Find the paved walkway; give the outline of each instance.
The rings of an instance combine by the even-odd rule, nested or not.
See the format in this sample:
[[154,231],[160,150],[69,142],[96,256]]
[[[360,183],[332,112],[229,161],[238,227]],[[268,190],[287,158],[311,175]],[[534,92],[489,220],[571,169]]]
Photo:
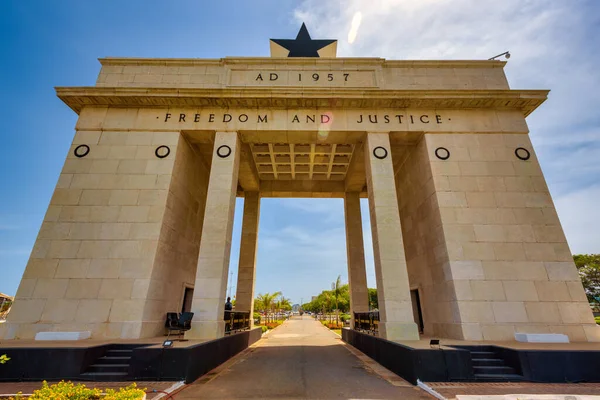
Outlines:
[[234,364],[218,373],[216,377],[201,379],[176,395],[176,399],[370,399],[418,399],[429,400],[434,399],[424,392],[410,385],[396,386],[376,375],[346,347],[338,336],[311,318],[307,316],[290,320],[271,332],[260,340],[258,344],[233,362]]

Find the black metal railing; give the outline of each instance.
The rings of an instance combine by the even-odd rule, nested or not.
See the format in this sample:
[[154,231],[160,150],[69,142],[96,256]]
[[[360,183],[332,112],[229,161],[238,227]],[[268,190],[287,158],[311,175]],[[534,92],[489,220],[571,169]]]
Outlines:
[[354,329],[360,331],[366,332],[374,335],[378,335],[379,316],[379,312],[378,311],[374,312],[355,312],[354,315],[355,320],[354,323]]
[[225,334],[230,334],[236,332],[250,329],[251,322],[250,317],[250,311],[224,311],[225,330]]

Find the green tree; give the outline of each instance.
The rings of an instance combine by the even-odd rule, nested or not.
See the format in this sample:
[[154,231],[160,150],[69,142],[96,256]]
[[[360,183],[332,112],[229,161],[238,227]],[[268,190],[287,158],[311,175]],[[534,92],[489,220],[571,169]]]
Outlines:
[[272,293],[259,294],[255,300],[254,309],[266,312],[272,312],[275,306],[275,299],[282,294],[279,291]]
[[368,291],[369,310],[375,309],[378,309],[378,304],[377,289],[369,288]]
[[576,266],[589,302],[597,303],[600,302],[600,254],[579,254],[573,256],[574,261]]

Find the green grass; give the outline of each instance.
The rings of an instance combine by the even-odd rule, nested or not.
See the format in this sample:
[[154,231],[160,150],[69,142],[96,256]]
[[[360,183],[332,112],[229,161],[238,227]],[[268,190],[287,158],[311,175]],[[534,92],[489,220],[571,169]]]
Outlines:
[[341,336],[341,329],[331,329],[331,330]]

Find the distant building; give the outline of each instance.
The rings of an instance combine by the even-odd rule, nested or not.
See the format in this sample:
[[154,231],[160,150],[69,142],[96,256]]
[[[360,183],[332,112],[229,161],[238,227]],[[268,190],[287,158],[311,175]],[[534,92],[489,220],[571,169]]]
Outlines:
[[292,307],[292,312],[297,312],[300,310],[301,306],[298,304],[294,304]]

